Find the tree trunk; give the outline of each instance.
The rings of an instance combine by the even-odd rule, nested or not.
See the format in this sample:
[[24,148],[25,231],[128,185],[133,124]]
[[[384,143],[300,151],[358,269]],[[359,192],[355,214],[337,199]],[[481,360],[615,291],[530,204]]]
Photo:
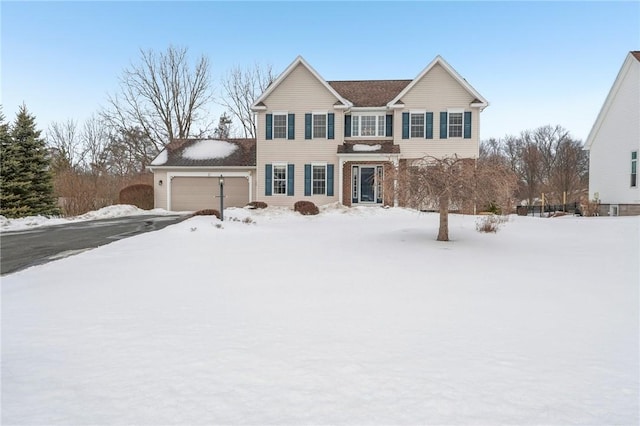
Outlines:
[[439,226],[439,230],[437,238],[437,241],[449,241],[448,232],[448,216],[449,200],[448,195],[444,195],[439,197],[439,211],[440,217]]

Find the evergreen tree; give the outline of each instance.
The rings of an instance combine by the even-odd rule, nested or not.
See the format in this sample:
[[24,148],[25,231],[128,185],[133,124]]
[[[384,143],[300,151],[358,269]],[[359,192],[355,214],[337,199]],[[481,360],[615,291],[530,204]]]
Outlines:
[[9,217],[19,217],[42,214],[47,215],[58,214],[54,196],[50,162],[44,139],[40,137],[41,132],[36,129],[35,117],[29,113],[23,104],[18,112],[14,123],[11,128],[0,119],[0,134],[2,147],[0,177],[0,214]]

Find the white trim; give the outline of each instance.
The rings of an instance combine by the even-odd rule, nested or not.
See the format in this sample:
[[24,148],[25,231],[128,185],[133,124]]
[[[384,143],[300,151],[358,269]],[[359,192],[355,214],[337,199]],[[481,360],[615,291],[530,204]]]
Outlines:
[[400,100],[404,96],[437,64],[441,65],[466,91],[481,102],[479,103],[474,103],[473,106],[477,106],[481,108],[481,111],[489,105],[488,101],[481,95],[452,67],[439,55],[411,82],[392,100],[386,105],[391,108],[397,107],[393,105]]
[[166,181],[166,190],[167,210],[171,211],[171,200],[172,202],[171,183],[174,177],[204,177],[219,178],[221,175],[223,178],[230,177],[244,177],[247,179],[249,187],[249,202],[253,201],[253,195],[252,191],[253,185],[253,178],[251,172],[226,172],[222,171],[216,172],[188,172],[184,171],[184,172],[167,173]]
[[[327,182],[327,163],[310,163],[311,165],[311,171],[310,182],[311,186],[310,190],[311,196],[318,195],[322,195],[326,196],[328,183]],[[320,167],[324,168],[324,192],[318,194],[314,193],[314,167]]]
[[327,90],[346,106],[351,107],[352,103],[345,99],[337,92],[306,62],[302,56],[298,56],[274,82],[272,82],[262,95],[256,100],[251,107],[252,110],[258,110],[257,104],[264,101],[289,75],[299,64],[303,65]]
[[[269,113],[272,115],[271,126],[271,135],[272,139],[288,139],[288,133],[289,127],[288,118],[289,112],[275,111],[273,111]],[[285,126],[284,124],[285,130],[284,137],[276,137],[275,134],[275,116],[282,116],[284,115],[285,117]]]
[[[369,108],[354,112],[350,113],[351,119],[351,134],[350,138],[365,138],[377,139],[386,137],[386,110],[373,110]],[[362,135],[362,117],[375,117],[375,130],[376,134],[372,135]],[[355,122],[354,117],[358,117],[358,135],[354,135],[353,129]],[[379,126],[379,120],[381,116],[382,118],[383,131],[382,134],[378,134]]]
[[[328,139],[328,115],[329,113],[325,111],[319,112],[321,111],[312,111],[311,114],[311,139]],[[317,137],[315,134],[315,116],[324,116],[325,118],[325,123],[324,130],[325,128],[325,133],[324,137]],[[335,116],[334,119],[335,121]],[[335,127],[335,122],[334,125]]]
[[[287,196],[288,190],[288,163],[278,162],[272,162],[271,175],[271,185],[272,183],[271,192],[271,196]],[[285,189],[284,193],[280,193],[276,194],[274,190],[275,188],[275,167],[284,167],[285,173],[284,182],[285,180]]]
[[629,72],[633,63],[637,63],[638,61],[630,51],[627,55],[625,60],[611,88],[588,136],[585,145],[587,150],[590,150],[593,143],[596,138],[614,100],[626,76]]
[[354,111],[358,113],[363,113],[367,111],[378,112],[382,111],[386,112],[389,108],[385,106],[386,107],[351,107],[350,111]]
[[[462,108],[447,108],[447,138],[454,138],[452,139],[464,138],[464,130],[465,126],[464,115],[465,110]],[[461,129],[460,136],[451,136],[451,114],[461,114]]]

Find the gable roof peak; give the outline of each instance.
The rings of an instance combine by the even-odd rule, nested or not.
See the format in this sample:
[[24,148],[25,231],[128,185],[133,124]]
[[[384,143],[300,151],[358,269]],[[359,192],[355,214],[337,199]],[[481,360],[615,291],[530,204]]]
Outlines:
[[396,97],[386,105],[391,106],[397,102],[408,92],[432,69],[437,65],[441,66],[477,100],[474,102],[475,106],[481,107],[481,110],[485,108],[489,105],[488,101],[481,95],[439,54],[418,74],[418,76],[410,82]]
[[342,102],[344,105],[351,106],[351,103],[345,99],[329,85],[327,81],[299,54],[295,59],[267,88],[254,103],[251,108],[253,110],[258,109],[262,109],[261,106],[264,105],[264,101],[293,71],[298,65],[302,65],[330,92],[336,97],[338,101]]

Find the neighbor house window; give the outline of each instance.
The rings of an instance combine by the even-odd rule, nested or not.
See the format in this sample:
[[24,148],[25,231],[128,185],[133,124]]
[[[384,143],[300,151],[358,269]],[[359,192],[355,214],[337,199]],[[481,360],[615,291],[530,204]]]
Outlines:
[[287,165],[283,164],[284,165],[273,165],[273,194],[278,194],[287,195]]
[[327,118],[326,114],[313,114],[313,138],[326,138]]
[[448,131],[449,133],[449,137],[463,137],[463,112],[450,112],[448,115],[449,127]]
[[422,112],[418,113],[411,113],[410,120],[410,136],[413,138],[423,138],[425,134],[424,130],[425,122],[425,114]]
[[363,137],[372,136],[385,137],[385,115],[352,115],[352,136],[361,136]]
[[312,195],[324,195],[326,192],[326,165],[312,165]]
[[631,154],[631,187],[636,187],[637,185],[637,171],[638,155],[638,151],[633,151]]
[[273,138],[275,139],[280,138],[284,138],[283,139],[287,137],[287,114],[273,114]]

